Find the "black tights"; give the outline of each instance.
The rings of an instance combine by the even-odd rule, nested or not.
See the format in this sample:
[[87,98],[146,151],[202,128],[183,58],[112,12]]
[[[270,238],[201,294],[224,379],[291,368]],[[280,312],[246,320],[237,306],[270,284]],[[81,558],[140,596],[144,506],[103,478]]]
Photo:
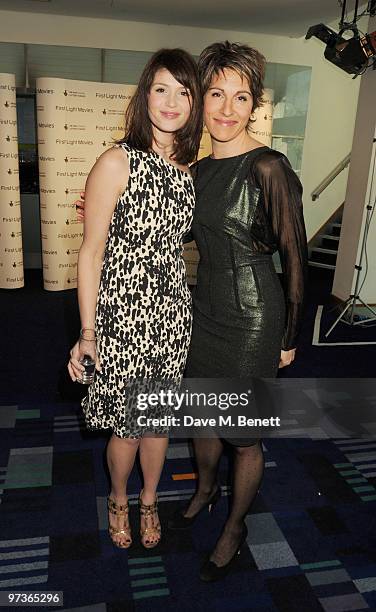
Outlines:
[[[237,550],[243,527],[245,517],[258,491],[263,474],[264,462],[261,441],[254,445],[241,447],[233,446],[234,451],[231,510],[221,535],[210,558],[219,566],[226,564]],[[194,439],[194,447],[199,477],[198,488],[184,516],[193,516],[199,511],[215,491],[217,486],[217,475],[219,462],[223,449],[223,443],[219,438]]]

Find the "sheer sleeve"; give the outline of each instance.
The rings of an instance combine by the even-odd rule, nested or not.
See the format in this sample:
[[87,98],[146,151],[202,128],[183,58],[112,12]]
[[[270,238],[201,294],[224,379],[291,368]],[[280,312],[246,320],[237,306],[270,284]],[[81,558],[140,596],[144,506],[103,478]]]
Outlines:
[[294,349],[301,324],[307,272],[307,242],[303,215],[302,196],[302,186],[297,176],[292,169],[286,157],[282,154],[271,151],[257,163],[256,170],[258,181],[263,190],[266,210],[280,257],[283,275],[283,282],[286,304],[286,320],[282,346],[284,350]]

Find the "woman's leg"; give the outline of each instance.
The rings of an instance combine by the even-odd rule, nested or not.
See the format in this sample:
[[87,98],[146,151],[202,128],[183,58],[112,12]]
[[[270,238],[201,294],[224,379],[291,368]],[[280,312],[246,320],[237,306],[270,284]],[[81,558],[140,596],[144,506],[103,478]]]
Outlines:
[[[127,503],[127,482],[134,464],[135,458],[140,443],[139,439],[121,438],[113,434],[111,437],[107,447],[107,462],[111,479],[111,488],[110,497],[117,505],[123,505]],[[110,526],[120,530],[124,528],[124,515],[116,515],[110,512],[109,515]],[[115,534],[111,537],[117,545],[124,546],[127,542],[127,538],[125,534]]]
[[237,551],[244,527],[244,520],[257,493],[262,479],[264,466],[264,460],[261,441],[254,445],[243,447],[234,446],[234,469],[232,491],[232,500],[231,511],[222,533],[210,558],[217,566],[222,566],[228,563],[231,558]]
[[156,505],[148,509],[144,507],[153,505],[156,500],[157,494],[157,489],[165,460],[166,453],[168,445],[168,437],[157,437],[145,436],[140,443],[140,460],[144,483],[142,494],[140,497],[141,524],[140,525],[142,541],[143,545],[150,548],[156,545],[160,539],[160,524]]
[[185,517],[190,518],[196,515],[208,502],[215,492],[217,488],[217,475],[220,458],[223,450],[223,442],[218,438],[197,438],[193,440],[194,452],[198,470],[198,486],[197,490],[184,514]]
[[168,437],[156,437],[146,436],[141,439],[140,446],[140,460],[144,483],[142,496],[142,500],[145,505],[150,505],[155,501],[157,489],[164,463],[168,444]]

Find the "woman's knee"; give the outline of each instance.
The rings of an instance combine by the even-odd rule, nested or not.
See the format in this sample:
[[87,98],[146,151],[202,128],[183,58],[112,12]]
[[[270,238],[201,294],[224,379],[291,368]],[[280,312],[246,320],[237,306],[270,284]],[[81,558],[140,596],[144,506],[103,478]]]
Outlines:
[[251,457],[258,458],[262,456],[262,449],[261,442],[256,442],[258,443],[247,446],[234,446],[234,451],[239,457],[246,456]]

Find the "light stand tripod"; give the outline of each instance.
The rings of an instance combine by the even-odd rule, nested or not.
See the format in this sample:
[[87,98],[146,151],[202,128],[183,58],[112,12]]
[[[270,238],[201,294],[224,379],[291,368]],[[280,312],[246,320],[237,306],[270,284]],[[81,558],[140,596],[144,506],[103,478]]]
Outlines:
[[[370,305],[363,301],[359,295],[362,287],[359,289],[363,258],[365,253],[369,227],[376,203],[375,200],[372,205],[373,189],[373,180],[375,176],[376,153],[374,145],[374,154],[372,176],[370,188],[369,201],[366,207],[367,212],[364,227],[359,262],[355,267],[356,273],[356,279],[354,291],[345,302],[339,315],[328,331],[326,332],[325,336],[327,338],[340,321],[350,326],[365,325],[365,324],[376,320],[376,312]],[[371,312],[373,316],[364,320],[355,320],[355,311],[357,303],[359,303],[370,312]],[[344,315],[350,310],[348,317]],[[376,143],[376,137],[372,142]]]

